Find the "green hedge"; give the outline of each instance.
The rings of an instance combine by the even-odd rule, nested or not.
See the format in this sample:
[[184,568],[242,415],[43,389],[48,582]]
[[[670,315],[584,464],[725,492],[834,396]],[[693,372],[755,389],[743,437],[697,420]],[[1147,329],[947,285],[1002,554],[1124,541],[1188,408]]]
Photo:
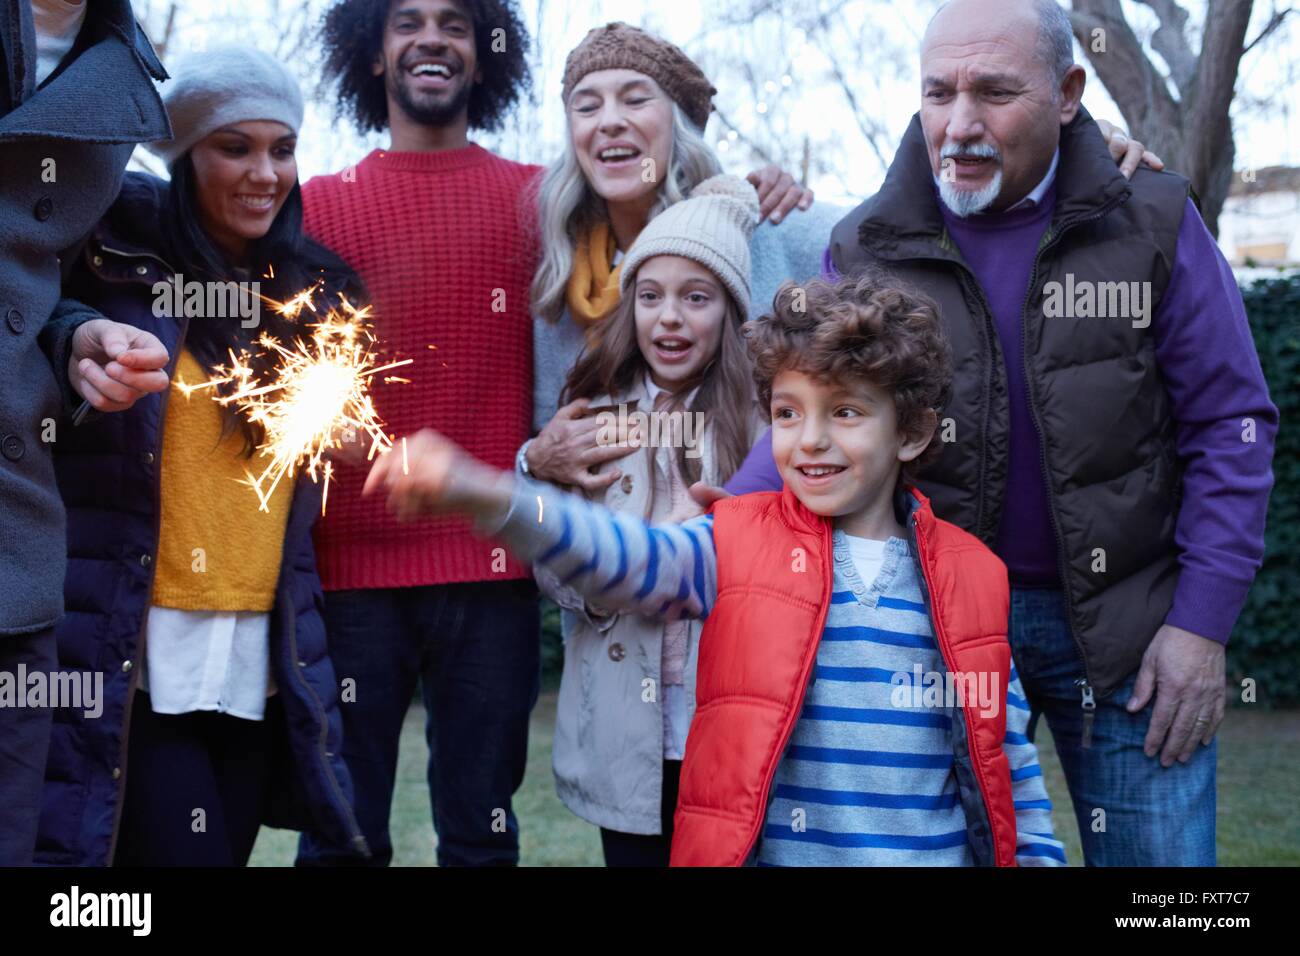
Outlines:
[[[1257,703],[1268,708],[1300,705],[1300,431],[1286,426],[1300,417],[1300,275],[1282,279],[1258,281],[1242,291],[1265,376],[1282,421],[1274,458],[1275,483],[1268,516],[1266,557],[1229,644],[1227,669],[1230,682],[1238,689],[1245,678],[1255,679]],[[544,602],[542,656],[544,676],[550,686],[558,682],[563,656],[558,610],[549,602]],[[1231,699],[1240,701],[1239,691]]]
[[[1300,705],[1300,433],[1290,425],[1300,417],[1300,274],[1285,278],[1257,281],[1242,290],[1260,361],[1281,420],[1273,463],[1275,481],[1268,511],[1265,558],[1228,647],[1228,678],[1238,689],[1245,678],[1254,679],[1258,704],[1268,708]],[[1231,697],[1240,703],[1240,690]]]

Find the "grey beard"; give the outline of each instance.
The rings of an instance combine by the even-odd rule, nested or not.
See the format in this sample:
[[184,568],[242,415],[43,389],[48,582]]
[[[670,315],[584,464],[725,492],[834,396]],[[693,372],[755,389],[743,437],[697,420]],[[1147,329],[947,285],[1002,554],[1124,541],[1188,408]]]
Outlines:
[[1000,168],[995,171],[994,177],[987,186],[975,191],[957,189],[954,183],[946,181],[941,176],[939,186],[940,197],[944,204],[954,215],[963,218],[984,212],[996,201],[1001,190],[1002,182],[1002,172]]

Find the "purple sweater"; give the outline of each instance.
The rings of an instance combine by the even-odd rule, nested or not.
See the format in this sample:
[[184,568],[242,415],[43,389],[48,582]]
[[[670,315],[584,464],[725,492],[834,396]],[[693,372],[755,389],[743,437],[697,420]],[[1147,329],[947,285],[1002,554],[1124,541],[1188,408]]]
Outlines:
[[[1181,224],[1170,282],[1152,321],[1158,359],[1175,420],[1178,453],[1185,465],[1182,505],[1174,534],[1180,553],[1180,578],[1166,623],[1220,642],[1227,641],[1264,553],[1264,524],[1272,479],[1271,462],[1279,414],[1269,396],[1234,275],[1190,199]],[[1020,316],[1037,243],[1046,227],[1053,204],[1052,190],[1039,207],[960,220],[944,211],[949,230],[989,301],[1006,362],[1011,401],[1011,438],[1007,489],[996,551],[1008,565],[1014,586],[1060,585],[1037,436],[1028,407],[1022,355]],[[773,461],[769,429],[726,487],[734,494],[781,488],[781,479]],[[1254,421],[1255,441],[1244,441],[1244,418]],[[835,275],[828,251],[823,263],[828,276]]]

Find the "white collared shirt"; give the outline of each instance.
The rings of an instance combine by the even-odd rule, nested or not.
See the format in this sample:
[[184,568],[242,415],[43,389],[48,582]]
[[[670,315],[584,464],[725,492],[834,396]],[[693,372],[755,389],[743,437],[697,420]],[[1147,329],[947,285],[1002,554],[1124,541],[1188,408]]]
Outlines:
[[270,612],[188,610],[156,606],[149,609],[146,626],[145,658],[139,688],[149,693],[152,712],[163,714],[183,714],[204,711],[221,713],[249,720],[264,720],[266,699],[277,691],[270,673]]
[[1054,181],[1059,163],[1060,152],[1058,147],[1055,151],[1049,168],[1043,179],[1032,191],[1019,201],[1005,211],[1011,212],[1024,207],[1039,205]]
[[38,86],[52,73],[71,50],[86,18],[87,10],[86,0],[31,0],[37,47],[36,82]]

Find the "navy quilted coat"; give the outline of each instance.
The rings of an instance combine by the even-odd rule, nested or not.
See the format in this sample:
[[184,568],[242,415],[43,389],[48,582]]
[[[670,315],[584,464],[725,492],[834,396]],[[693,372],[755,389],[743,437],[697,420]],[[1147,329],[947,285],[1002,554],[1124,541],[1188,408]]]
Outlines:
[[[54,444],[58,485],[68,512],[68,568],[65,583],[66,614],[56,631],[61,669],[104,673],[103,714],[87,720],[80,709],[58,708],[51,740],[36,857],[38,863],[61,865],[107,865],[113,860],[129,761],[127,742],[153,577],[153,558],[159,538],[162,437],[169,392],[143,398],[128,412],[91,417],[77,428],[63,421]],[[363,856],[369,853],[353,814],[351,781],[342,759],[338,684],[328,653],[322,612],[323,594],[317,573],[311,530],[321,508],[319,488],[304,479],[296,487],[285,536],[271,630],[272,669],[284,716],[277,738],[272,796],[264,823],[299,830],[310,824]],[[170,277],[172,271],[149,247],[147,229],[155,222],[164,184],[150,177],[128,173],[120,198],[86,245],[70,293],[111,317],[157,334],[175,361],[185,334],[182,320],[153,316],[153,283]]]

